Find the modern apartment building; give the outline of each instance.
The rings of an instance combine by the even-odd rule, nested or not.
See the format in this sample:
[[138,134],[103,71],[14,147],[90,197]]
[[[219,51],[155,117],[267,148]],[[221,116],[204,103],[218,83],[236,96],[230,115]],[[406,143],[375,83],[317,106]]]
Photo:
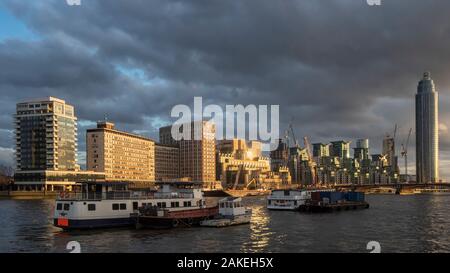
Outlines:
[[103,121],[97,123],[97,128],[87,130],[86,138],[87,160],[86,158],[87,170],[98,172],[104,172],[106,181],[118,181],[129,182],[131,187],[147,187],[152,185],[155,181],[155,142],[148,138],[122,131],[116,130],[114,124],[110,122]]
[[335,141],[331,142],[330,152],[330,156],[342,158],[350,158],[350,143],[352,142],[341,140],[339,141]]
[[77,119],[74,111],[74,107],[68,104],[63,100],[52,97],[36,99],[16,104],[15,124],[16,156],[15,190],[53,191],[70,190],[77,182],[103,180],[105,176],[101,173],[81,172],[77,160]]
[[313,148],[313,157],[323,157],[330,156],[330,144],[317,143],[313,143],[315,144],[312,144]]
[[74,171],[79,169],[77,162],[77,119],[74,112],[74,107],[68,104],[63,100],[52,97],[47,98],[32,100],[26,102],[18,103],[16,107],[15,123],[16,141],[16,171],[46,170],[61,170]]

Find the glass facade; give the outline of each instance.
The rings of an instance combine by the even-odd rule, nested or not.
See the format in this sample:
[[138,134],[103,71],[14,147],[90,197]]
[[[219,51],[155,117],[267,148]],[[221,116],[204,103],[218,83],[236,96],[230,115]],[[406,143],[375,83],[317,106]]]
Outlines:
[[58,155],[58,169],[67,170],[72,170],[76,168],[76,144],[76,124],[75,120],[69,118],[63,117],[58,117],[58,133],[57,137],[58,141],[58,149],[57,147]]
[[70,171],[80,169],[76,163],[77,159],[77,139],[76,118],[74,114],[73,106],[68,105],[62,100],[50,97],[50,98],[17,104],[16,123],[16,150],[17,170],[22,171],[45,170],[65,170]]
[[45,116],[32,116],[28,117],[24,117],[20,118],[20,151],[17,152],[20,156],[20,168],[30,170],[41,170],[46,169],[47,157],[46,134],[46,123]]

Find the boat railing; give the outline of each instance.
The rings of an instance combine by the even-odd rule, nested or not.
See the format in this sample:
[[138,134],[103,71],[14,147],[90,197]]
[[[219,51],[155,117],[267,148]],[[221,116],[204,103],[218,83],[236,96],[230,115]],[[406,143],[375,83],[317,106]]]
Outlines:
[[298,195],[286,196],[275,196],[272,195],[268,196],[268,199],[273,200],[287,200],[302,199],[302,196]]
[[143,192],[118,191],[117,191],[113,192],[106,192],[102,193],[92,192],[85,193],[75,192],[61,192],[57,199],[60,200],[73,200],[77,201],[102,200],[114,200],[135,199],[137,200],[142,199],[146,199],[153,198],[153,193]]
[[160,199],[190,199],[194,198],[194,194],[190,193],[157,193],[159,192],[155,193],[154,197]]
[[57,199],[60,200],[73,200],[78,201],[101,200],[126,200],[133,199],[131,200],[150,199],[190,199],[194,198],[194,194],[182,193],[160,193],[148,192],[126,191],[115,191],[113,192],[107,192],[103,193],[91,192],[86,193],[76,192],[61,192]]

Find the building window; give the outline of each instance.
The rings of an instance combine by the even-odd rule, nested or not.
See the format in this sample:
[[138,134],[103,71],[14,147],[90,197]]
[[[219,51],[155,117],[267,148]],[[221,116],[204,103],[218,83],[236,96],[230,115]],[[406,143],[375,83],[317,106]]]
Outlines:
[[88,211],[95,211],[96,209],[96,205],[94,204],[88,204]]

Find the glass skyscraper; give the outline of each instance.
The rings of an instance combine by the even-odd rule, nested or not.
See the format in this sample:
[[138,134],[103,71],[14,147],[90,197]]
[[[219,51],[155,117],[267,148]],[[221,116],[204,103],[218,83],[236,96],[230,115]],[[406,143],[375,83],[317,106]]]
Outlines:
[[439,182],[439,158],[438,107],[438,92],[436,92],[434,83],[429,72],[425,72],[421,81],[419,82],[416,97],[416,151],[416,168],[417,182],[422,183]]

